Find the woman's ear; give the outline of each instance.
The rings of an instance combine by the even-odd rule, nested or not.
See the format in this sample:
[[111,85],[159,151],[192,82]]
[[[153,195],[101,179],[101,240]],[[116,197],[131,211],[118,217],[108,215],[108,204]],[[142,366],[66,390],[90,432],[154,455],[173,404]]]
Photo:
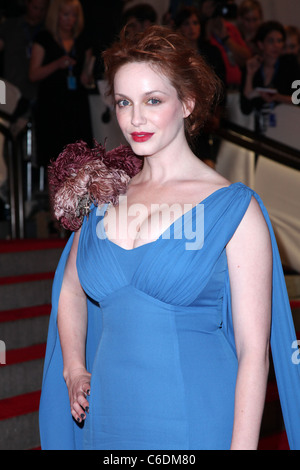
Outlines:
[[190,99],[183,102],[183,110],[184,118],[186,118],[190,116],[190,113],[191,115],[193,111],[195,106],[195,101],[194,99]]

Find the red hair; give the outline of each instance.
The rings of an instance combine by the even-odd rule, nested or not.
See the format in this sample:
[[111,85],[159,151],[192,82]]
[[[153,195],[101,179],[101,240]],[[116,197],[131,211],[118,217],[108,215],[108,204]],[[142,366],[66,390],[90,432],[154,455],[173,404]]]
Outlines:
[[194,109],[185,122],[186,133],[190,136],[196,135],[213,111],[222,95],[223,86],[214,72],[197,51],[190,47],[186,40],[181,34],[163,26],[150,26],[145,32],[132,35],[126,35],[126,27],[122,30],[119,41],[115,43],[102,54],[109,87],[109,94],[114,95],[114,79],[119,68],[128,63],[137,62],[145,62],[150,64],[169,79],[172,85],[177,91],[178,97],[182,103],[194,102]]

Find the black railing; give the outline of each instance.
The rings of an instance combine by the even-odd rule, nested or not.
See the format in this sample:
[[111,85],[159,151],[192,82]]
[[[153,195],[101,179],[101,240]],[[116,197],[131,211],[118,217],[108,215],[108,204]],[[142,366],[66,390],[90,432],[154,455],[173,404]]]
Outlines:
[[4,231],[6,235],[6,238],[15,239],[21,239],[25,238],[25,209],[24,205],[26,196],[25,191],[28,194],[27,188],[23,187],[27,184],[28,180],[24,167],[27,162],[31,163],[32,153],[29,147],[29,141],[32,138],[31,121],[29,120],[25,128],[16,136],[12,135],[10,129],[0,124],[0,131],[5,137],[5,144],[4,153],[7,164],[8,174],[8,198],[9,212],[8,221],[10,226],[8,231]]
[[218,136],[239,146],[254,152],[258,156],[260,155],[287,166],[300,170],[300,151],[279,142],[258,134],[238,125],[228,121],[222,121],[220,128],[215,132]]

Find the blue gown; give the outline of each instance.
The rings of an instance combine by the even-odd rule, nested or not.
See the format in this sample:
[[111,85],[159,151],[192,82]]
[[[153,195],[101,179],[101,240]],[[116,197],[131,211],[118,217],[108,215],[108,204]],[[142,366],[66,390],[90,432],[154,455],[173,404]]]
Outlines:
[[[63,253],[55,276],[40,408],[40,428],[42,449],[75,449],[138,450],[229,449],[232,435],[235,386],[238,367],[232,321],[230,288],[226,252],[226,246],[246,212],[252,196],[257,199],[269,227],[273,250],[273,276],[271,348],[285,425],[291,449],[300,449],[299,421],[300,413],[300,379],[299,366],[292,361],[292,345],[296,338],[280,259],[274,235],[266,209],[257,194],[241,183],[234,183],[228,187],[217,190],[175,222],[155,241],[131,250],[124,250],[107,239],[103,224],[104,207],[101,213],[95,206],[82,226],[78,249],[77,264],[79,278],[88,298],[88,327],[86,349],[87,368],[92,374],[91,384],[90,411],[83,426],[78,425],[71,416],[67,389],[62,376],[63,363],[56,322],[58,301],[65,265],[72,242],[72,236]],[[192,249],[185,249],[197,230],[204,229],[203,236]],[[203,225],[196,227],[200,219]],[[204,209],[202,220],[200,208]]]

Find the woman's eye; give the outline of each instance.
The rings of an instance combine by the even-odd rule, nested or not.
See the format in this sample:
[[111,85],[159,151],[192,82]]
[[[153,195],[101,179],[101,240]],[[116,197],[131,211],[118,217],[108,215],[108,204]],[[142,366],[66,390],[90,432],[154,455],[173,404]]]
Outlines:
[[156,105],[161,103],[161,102],[160,100],[155,98],[152,98],[148,100],[148,103],[152,105]]
[[123,100],[119,100],[117,103],[118,106],[121,107],[125,107],[129,105],[131,103],[126,99],[121,99]]

